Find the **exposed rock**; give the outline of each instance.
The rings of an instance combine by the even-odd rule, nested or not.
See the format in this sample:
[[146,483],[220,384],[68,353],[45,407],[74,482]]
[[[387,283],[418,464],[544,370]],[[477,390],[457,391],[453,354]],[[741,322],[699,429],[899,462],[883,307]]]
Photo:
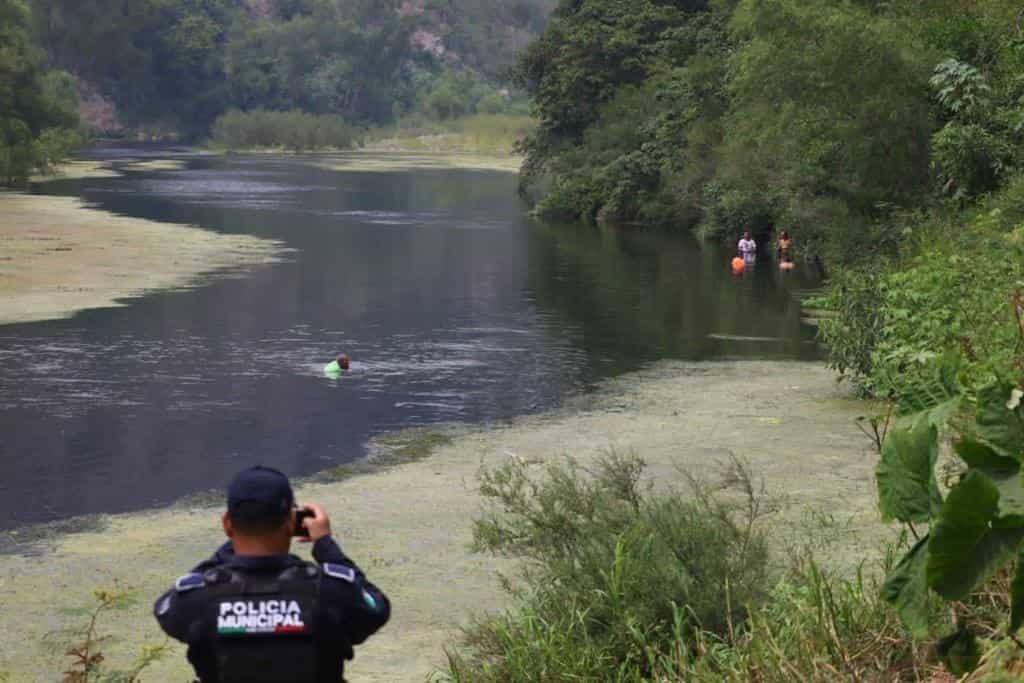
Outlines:
[[113,101],[103,96],[95,85],[77,77],[76,81],[79,100],[79,110],[81,118],[91,133],[103,136],[118,136],[124,133],[124,127],[119,118],[117,108]]
[[433,55],[434,56],[440,58],[446,53],[446,48],[442,37],[425,29],[418,29],[412,35],[410,39],[413,47]]
[[250,16],[258,18],[267,18],[273,13],[274,5],[274,0],[244,0],[244,4]]

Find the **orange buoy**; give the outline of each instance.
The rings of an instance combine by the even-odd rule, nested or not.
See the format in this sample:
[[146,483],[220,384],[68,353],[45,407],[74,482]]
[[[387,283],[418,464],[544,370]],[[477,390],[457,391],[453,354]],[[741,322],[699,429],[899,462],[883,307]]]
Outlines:
[[738,256],[732,260],[731,264],[732,272],[735,274],[740,274],[745,271],[746,265],[744,259]]

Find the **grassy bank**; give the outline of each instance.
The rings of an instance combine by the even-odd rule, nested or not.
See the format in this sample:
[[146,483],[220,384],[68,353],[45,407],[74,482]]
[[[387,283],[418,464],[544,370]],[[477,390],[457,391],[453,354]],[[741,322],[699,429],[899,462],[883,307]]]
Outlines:
[[[459,431],[431,441],[432,455],[422,459],[416,444],[398,457],[412,462],[334,482],[309,482],[298,488],[299,499],[323,502],[334,516],[337,533],[346,549],[389,594],[395,606],[393,622],[361,648],[349,671],[353,681],[421,681],[444,662],[443,649],[474,616],[509,605],[494,572],[512,570],[514,563],[471,553],[473,519],[482,507],[477,478],[481,467],[494,468],[514,460],[533,470],[571,455],[588,467],[611,448],[643,454],[657,492],[683,482],[680,466],[694,472],[714,472],[735,453],[743,455],[781,505],[766,521],[782,545],[803,529],[805,518],[816,511],[835,520],[834,541],[824,546],[835,567],[847,570],[876,551],[886,531],[877,521],[871,477],[874,460],[865,450],[865,440],[852,422],[862,407],[836,390],[833,374],[809,364],[749,362],[694,365],[668,362],[610,382],[557,413],[521,419],[507,426]],[[93,603],[92,588],[119,584],[135,599],[104,616],[103,631],[117,636],[107,649],[112,665],[129,661],[141,645],[164,642],[150,614],[150,599],[219,543],[216,506],[188,506],[99,519],[80,533],[52,537],[36,546],[46,559],[10,553],[0,556],[0,577],[6,609],[0,613],[0,672],[9,672],[12,680],[39,680],[62,670],[61,648],[53,645],[67,629],[82,624],[82,608]],[[173,645],[170,654],[147,671],[142,680],[184,680],[188,672],[181,647]]]
[[[272,114],[264,112],[245,116],[237,115],[221,127],[226,131],[231,127],[232,133],[221,132],[210,142],[211,151],[238,154],[305,154],[316,165],[334,170],[381,172],[412,169],[448,169],[455,168],[519,172],[523,160],[516,151],[516,144],[536,126],[529,116],[503,114],[478,114],[454,119],[438,120],[420,116],[406,118],[393,126],[369,129],[359,134],[348,132],[352,137],[341,144],[292,143],[280,136],[292,136],[303,140],[316,138],[315,131],[305,135],[301,131],[285,134],[279,124],[263,121]],[[307,128],[316,129],[318,118],[306,116]]]
[[364,149],[371,151],[392,151],[444,153],[511,157],[516,154],[516,143],[536,128],[536,122],[528,116],[504,114],[478,114],[466,117],[439,121],[419,117],[406,119],[391,127],[375,129],[368,132],[363,143]]
[[[0,324],[66,317],[85,309],[118,306],[122,300],[158,290],[187,288],[201,276],[226,268],[248,267],[271,262],[276,259],[280,246],[270,241],[246,236],[226,236],[191,227],[164,224],[119,216],[85,207],[80,200],[69,198],[8,193],[0,195]],[[71,172],[89,175],[110,173],[107,169],[84,165],[72,167]]]

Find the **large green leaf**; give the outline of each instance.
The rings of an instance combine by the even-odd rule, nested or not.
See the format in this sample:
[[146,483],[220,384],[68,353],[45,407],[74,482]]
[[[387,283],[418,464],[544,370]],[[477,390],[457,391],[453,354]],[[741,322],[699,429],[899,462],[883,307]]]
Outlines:
[[957,454],[969,467],[981,470],[988,474],[993,472],[1014,473],[1018,472],[1020,468],[1020,462],[1016,459],[1004,456],[997,452],[989,445],[977,440],[967,438],[954,442],[954,449]]
[[1019,527],[993,528],[991,524],[998,516],[999,491],[994,482],[980,471],[971,470],[959,484],[952,489],[943,504],[938,521],[933,525],[929,547],[926,575],[929,587],[947,599],[959,600],[964,598],[1015,553],[1024,535],[1024,530]]
[[1017,460],[1000,455],[988,444],[972,439],[962,439],[954,444],[955,451],[970,468],[982,472],[994,483],[999,493],[997,520],[993,522],[994,526],[1003,527],[1024,526],[1024,481],[1021,476],[1021,466]]
[[904,522],[928,522],[938,511],[942,503],[941,497],[934,474],[934,468],[938,453],[938,440],[936,427],[922,420],[912,428],[899,428],[890,433],[883,446],[881,459],[876,469],[876,478],[879,494],[879,506],[883,517],[886,521],[897,520]]
[[926,566],[928,551],[929,537],[925,536],[905,555],[888,576],[882,587],[882,597],[895,608],[906,625],[915,636],[923,637],[927,635],[929,627],[927,606],[929,593],[926,578]]
[[991,445],[1002,455],[1024,460],[1024,415],[1021,404],[1011,409],[1008,405],[1015,387],[1009,383],[1002,382],[986,387],[979,392],[976,425],[979,437]]

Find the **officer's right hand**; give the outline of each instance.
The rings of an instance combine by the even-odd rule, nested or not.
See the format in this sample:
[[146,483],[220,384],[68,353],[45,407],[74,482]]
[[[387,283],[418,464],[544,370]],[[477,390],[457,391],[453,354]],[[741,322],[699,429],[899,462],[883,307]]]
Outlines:
[[305,528],[310,532],[308,538],[301,539],[307,542],[315,542],[324,537],[331,535],[330,522],[326,513],[321,506],[314,504],[307,504],[303,507],[313,512],[313,516],[305,518],[302,523]]

